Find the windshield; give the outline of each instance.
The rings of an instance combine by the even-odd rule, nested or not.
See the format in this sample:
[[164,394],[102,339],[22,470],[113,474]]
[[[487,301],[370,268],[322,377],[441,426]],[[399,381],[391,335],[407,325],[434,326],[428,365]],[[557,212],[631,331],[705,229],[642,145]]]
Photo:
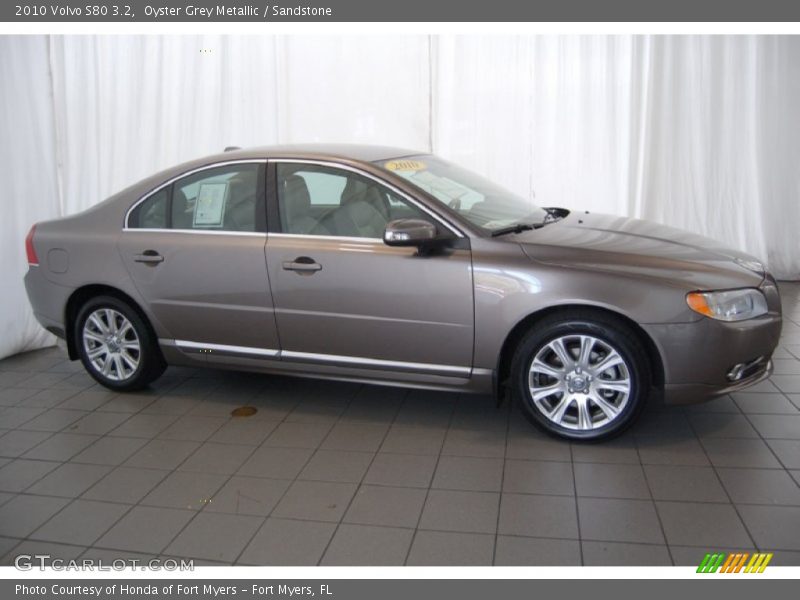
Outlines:
[[521,223],[540,223],[546,218],[546,212],[529,201],[474,173],[432,155],[418,155],[376,162],[377,165],[402,177],[429,194],[458,213],[471,223],[489,232],[498,230]]

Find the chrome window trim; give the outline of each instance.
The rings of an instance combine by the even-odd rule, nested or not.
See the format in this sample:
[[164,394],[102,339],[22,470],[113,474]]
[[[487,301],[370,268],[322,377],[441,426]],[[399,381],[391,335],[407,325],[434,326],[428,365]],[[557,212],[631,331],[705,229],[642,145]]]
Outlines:
[[121,231],[126,232],[173,233],[179,233],[188,234],[236,236],[243,237],[255,237],[266,238],[266,232],[244,232],[225,230],[182,229],[154,228],[125,228]]
[[[437,222],[448,229],[459,238],[463,238],[467,236],[455,226],[451,224],[436,212],[423,204],[419,201],[390,182],[356,167],[331,161],[311,159],[268,158],[266,162],[271,163],[307,164],[323,166],[352,172],[372,180],[381,185],[387,188],[397,195],[402,197],[413,205],[429,215]],[[319,236],[307,235],[304,237],[338,237],[336,236]],[[352,239],[367,239],[369,240],[381,238],[351,238]],[[282,234],[285,235],[298,235],[296,234]]]
[[378,243],[382,245],[384,244],[382,238],[357,237],[351,236],[318,235],[306,234],[297,234],[270,232],[267,237],[285,238],[310,239],[318,239],[334,241],[339,241],[361,243]]
[[[224,166],[240,164],[267,164],[267,158],[260,159],[245,159],[222,161],[199,167],[186,171],[167,180],[141,197],[128,208],[125,215],[123,225],[123,231],[138,231],[143,229],[129,227],[129,216],[134,209],[150,197],[178,180],[202,171]],[[178,230],[166,228],[152,228],[148,230],[152,232],[177,231],[190,231],[188,230]],[[203,234],[208,232],[201,231]]]

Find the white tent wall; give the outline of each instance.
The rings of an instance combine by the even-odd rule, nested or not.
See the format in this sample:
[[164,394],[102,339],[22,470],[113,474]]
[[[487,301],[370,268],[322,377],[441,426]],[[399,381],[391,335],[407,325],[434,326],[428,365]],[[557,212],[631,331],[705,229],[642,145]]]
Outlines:
[[21,280],[26,269],[23,240],[32,222],[77,212],[158,169],[234,145],[247,146],[287,142],[338,141],[383,144],[431,150],[482,173],[541,204],[643,217],[703,233],[766,259],[779,278],[800,279],[800,110],[800,36],[345,36],[102,36],[0,37],[0,176],[6,185],[1,261],[4,292],[0,297],[0,357],[54,342],[32,318]]

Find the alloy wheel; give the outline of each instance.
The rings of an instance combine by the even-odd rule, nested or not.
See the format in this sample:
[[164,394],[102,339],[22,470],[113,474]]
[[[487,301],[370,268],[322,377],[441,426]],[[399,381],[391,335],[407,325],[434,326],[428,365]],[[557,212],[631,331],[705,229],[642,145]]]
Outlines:
[[112,381],[120,382],[131,378],[138,369],[141,358],[141,347],[139,338],[133,325],[122,313],[110,308],[100,308],[91,313],[86,319],[82,333],[83,343],[87,358],[93,369],[102,376]]

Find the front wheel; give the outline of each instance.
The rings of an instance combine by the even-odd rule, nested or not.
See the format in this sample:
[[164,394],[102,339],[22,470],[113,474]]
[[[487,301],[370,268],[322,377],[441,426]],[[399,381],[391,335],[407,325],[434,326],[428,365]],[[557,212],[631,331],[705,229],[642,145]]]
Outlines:
[[601,314],[575,312],[548,317],[537,323],[518,345],[512,364],[512,385],[525,415],[536,425],[553,435],[576,440],[598,440],[618,435],[633,423],[646,402],[651,384],[648,358],[645,349],[631,328],[620,320]]
[[116,391],[130,391],[143,388],[162,374],[166,366],[153,334],[145,322],[133,308],[121,300],[112,296],[101,296],[89,300],[79,311],[75,324],[75,338],[80,358],[86,370],[93,378],[106,387]]

